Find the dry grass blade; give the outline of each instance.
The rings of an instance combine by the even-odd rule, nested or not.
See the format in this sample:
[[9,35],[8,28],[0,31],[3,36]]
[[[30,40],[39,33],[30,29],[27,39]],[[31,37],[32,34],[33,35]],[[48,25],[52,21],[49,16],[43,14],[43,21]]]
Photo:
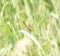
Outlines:
[[46,56],[46,55],[41,45],[34,36],[27,31],[23,30],[20,30],[20,32],[21,32],[29,37],[31,38],[29,39],[33,39],[32,40],[41,50],[44,56]]

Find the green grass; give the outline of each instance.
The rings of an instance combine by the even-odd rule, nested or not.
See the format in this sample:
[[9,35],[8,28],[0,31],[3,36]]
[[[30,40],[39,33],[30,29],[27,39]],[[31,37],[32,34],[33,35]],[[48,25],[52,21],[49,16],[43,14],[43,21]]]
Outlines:
[[[11,52],[14,52],[16,43],[25,37],[26,39],[27,37],[30,38],[32,40],[32,44],[34,44],[30,47],[27,47],[27,51],[22,54],[26,54],[23,56],[60,56],[60,0],[0,0],[0,56],[11,56]],[[33,31],[29,31],[29,26],[32,30]],[[24,22],[26,23],[23,23]]]

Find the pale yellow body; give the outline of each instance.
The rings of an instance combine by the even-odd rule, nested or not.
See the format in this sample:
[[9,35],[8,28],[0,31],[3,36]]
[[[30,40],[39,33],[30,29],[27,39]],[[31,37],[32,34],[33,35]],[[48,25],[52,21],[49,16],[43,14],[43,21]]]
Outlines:
[[27,47],[30,47],[31,49],[32,43],[31,38],[30,40],[27,36],[26,38],[24,38],[18,41],[15,46],[13,51],[8,55],[11,56],[25,56],[24,52],[25,54],[27,51]]

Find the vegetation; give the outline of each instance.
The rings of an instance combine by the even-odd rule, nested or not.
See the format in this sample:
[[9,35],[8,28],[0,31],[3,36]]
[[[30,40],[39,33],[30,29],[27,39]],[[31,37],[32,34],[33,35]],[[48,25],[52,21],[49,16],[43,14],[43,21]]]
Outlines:
[[[0,56],[60,56],[60,0],[0,0]],[[22,43],[24,48],[26,48],[26,51],[23,52],[22,50],[23,50],[22,45]],[[18,49],[18,46],[16,46],[19,41],[19,47]],[[20,53],[17,55],[13,55],[13,53],[15,54],[16,53]],[[19,49],[20,47],[22,49],[20,50],[21,49]],[[17,51],[15,50],[19,50],[19,51]]]

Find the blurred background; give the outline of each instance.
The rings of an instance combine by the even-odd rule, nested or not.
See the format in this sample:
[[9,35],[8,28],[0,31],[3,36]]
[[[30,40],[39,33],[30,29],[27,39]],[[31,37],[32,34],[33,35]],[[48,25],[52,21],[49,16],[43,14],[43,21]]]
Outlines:
[[[0,56],[60,56],[60,0],[0,0]],[[23,32],[19,32],[22,30],[23,30]]]

